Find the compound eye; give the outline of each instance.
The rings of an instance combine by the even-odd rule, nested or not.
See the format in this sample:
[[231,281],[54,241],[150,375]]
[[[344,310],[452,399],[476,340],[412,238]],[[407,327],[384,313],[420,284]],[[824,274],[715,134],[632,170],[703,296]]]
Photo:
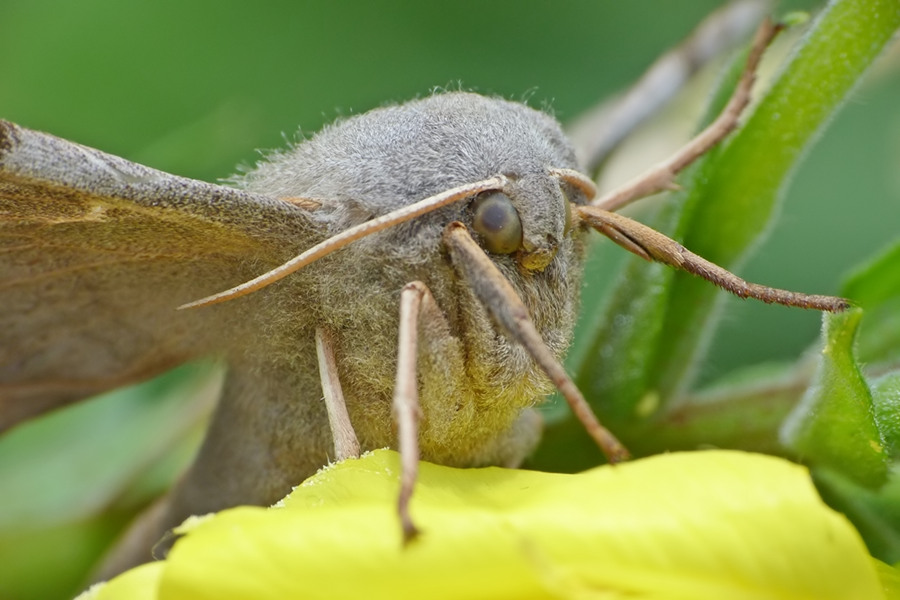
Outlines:
[[473,228],[481,237],[487,250],[492,253],[499,254],[510,254],[519,250],[522,244],[522,226],[517,212],[508,196],[499,192],[492,192],[478,197],[473,204],[474,215],[473,222]]

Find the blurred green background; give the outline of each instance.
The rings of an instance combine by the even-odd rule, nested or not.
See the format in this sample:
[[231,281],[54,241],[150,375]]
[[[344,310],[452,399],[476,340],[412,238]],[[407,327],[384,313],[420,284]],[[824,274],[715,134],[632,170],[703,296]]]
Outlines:
[[[257,159],[259,149],[277,148],[337,117],[426,94],[435,87],[463,88],[518,99],[553,110],[563,122],[634,81],[647,66],[721,2],[714,0],[586,0],[558,2],[530,0],[427,2],[158,1],[118,0],[1,0],[0,5],[0,116],[174,173],[214,181]],[[78,586],[84,568],[123,521],[173,474],[197,438],[177,446],[171,431],[196,422],[197,413],[183,410],[169,392],[180,385],[211,385],[205,368],[186,370],[137,393],[154,398],[159,418],[152,422],[114,401],[74,419],[78,427],[58,421],[29,436],[25,427],[0,440],[0,598],[63,598]],[[777,287],[833,294],[846,271],[896,236],[900,225],[900,78],[896,58],[887,57],[871,74],[806,159],[788,191],[780,223],[740,273],[747,278]],[[709,380],[738,366],[771,360],[791,360],[817,337],[819,315],[730,299],[701,380]],[[817,7],[819,2],[778,3],[776,12]],[[79,451],[79,442],[87,437],[104,450]],[[95,518],[103,508],[117,508],[111,522]],[[603,273],[590,283],[595,293],[603,287]],[[155,465],[156,479],[139,475]],[[669,119],[693,119],[675,112]],[[109,475],[98,483],[97,472]]]

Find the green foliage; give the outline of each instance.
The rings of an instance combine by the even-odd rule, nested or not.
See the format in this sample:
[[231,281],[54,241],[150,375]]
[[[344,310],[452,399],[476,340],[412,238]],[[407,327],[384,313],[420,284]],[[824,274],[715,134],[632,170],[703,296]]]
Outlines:
[[884,251],[856,270],[847,280],[842,291],[845,296],[852,299],[866,311],[866,317],[861,324],[861,342],[859,350],[860,360],[865,363],[879,362],[888,364],[900,360],[900,267],[900,239]]
[[[710,446],[760,450],[789,456],[811,465],[831,500],[859,519],[863,533],[884,560],[897,561],[896,481],[898,408],[897,378],[900,347],[900,249],[896,245],[854,273],[844,288],[845,295],[863,308],[824,317],[821,353],[801,356],[794,365],[772,366],[727,376],[703,393],[693,390],[696,371],[704,362],[721,313],[722,292],[694,277],[630,259],[617,280],[602,319],[588,332],[589,340],[579,355],[577,381],[607,423],[637,455]],[[843,0],[832,2],[815,20],[740,130],[681,177],[683,188],[656,217],[656,228],[673,233],[687,248],[727,268],[738,268],[773,224],[789,182],[806,152],[841,106],[861,76],[900,25],[900,7],[893,1]],[[534,462],[536,466],[567,469],[595,463],[600,457],[571,421],[555,423]],[[708,112],[714,114],[728,96],[743,58],[739,58],[731,67]],[[870,368],[862,369],[854,351],[856,332],[861,320],[860,353]]]
[[[5,565],[0,580],[0,598],[47,598],[80,588],[96,560],[142,508],[166,491],[196,450],[205,418],[218,392],[220,379],[210,365],[188,365],[144,384],[112,392],[25,425],[0,437],[0,478],[7,493],[0,498],[0,564]],[[53,577],[35,577],[35,569],[52,564]]]
[[[826,350],[819,360],[818,385],[811,388],[792,416],[786,436],[814,467],[813,473],[820,491],[829,503],[849,516],[862,534],[873,554],[889,562],[900,561],[900,410],[900,367],[898,363],[897,308],[900,304],[900,253],[896,244],[853,273],[844,287],[845,293],[865,308],[858,335],[858,352],[854,352],[853,337],[860,312],[827,320],[823,332]],[[862,370],[854,354],[866,355],[868,366]],[[861,372],[869,374],[866,381],[860,380]]]
[[786,443],[799,457],[840,471],[858,483],[875,489],[885,482],[888,466],[884,440],[880,433],[874,409],[872,394],[853,355],[853,342],[862,311],[856,308],[843,314],[824,315],[823,344],[818,368],[805,395],[785,423],[783,430]]

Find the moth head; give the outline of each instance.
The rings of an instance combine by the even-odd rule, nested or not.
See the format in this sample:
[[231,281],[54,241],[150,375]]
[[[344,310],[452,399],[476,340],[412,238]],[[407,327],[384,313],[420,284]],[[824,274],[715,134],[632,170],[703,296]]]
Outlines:
[[584,204],[594,196],[595,188],[591,180],[577,171],[559,168],[550,168],[546,172],[519,176],[507,174],[508,183],[501,189],[484,191],[471,201],[471,228],[484,249],[492,255],[514,255],[519,266],[528,271],[543,271],[555,257],[564,238],[573,232],[573,204]]
[[[573,150],[557,122],[548,115],[516,103],[464,93],[446,93],[403,105],[379,109],[342,121],[286,153],[276,155],[249,174],[244,182],[251,191],[279,197],[308,197],[322,201],[320,212],[333,236],[276,269],[238,287],[184,306],[200,306],[235,298],[264,287],[332,252],[381,230],[429,232],[418,239],[440,243],[440,230],[453,220],[465,221],[495,257],[512,256],[520,269],[529,272],[544,271],[553,260],[567,234],[566,215],[572,212],[565,198],[581,194],[568,174],[576,162]],[[478,232],[469,205],[478,202]],[[415,219],[422,226],[399,229],[395,226]],[[503,209],[503,195],[509,199],[514,210]],[[501,194],[482,206],[488,193]],[[521,239],[515,230],[516,215],[521,226]],[[445,206],[448,210],[428,215]]]
[[[474,199],[476,212],[481,208],[476,232],[491,240],[486,242],[488,251],[498,255],[515,253],[520,266],[529,271],[541,271],[551,262],[558,248],[559,240],[574,230],[572,218],[573,213],[571,196],[576,193],[589,200],[595,195],[596,189],[590,178],[572,169],[550,167],[540,185],[556,192],[544,196],[559,204],[555,211],[539,210],[540,202],[515,200],[524,197],[522,181],[527,179],[501,175],[450,189],[351,228],[318,244],[280,266],[245,283],[220,293],[180,306],[179,309],[194,308],[219,303],[246,295],[274,283],[320,258],[342,248],[356,240],[405,222],[452,204]],[[555,236],[546,225],[554,213],[561,216],[556,217]],[[516,244],[518,228],[522,231],[520,241]],[[505,234],[498,233],[503,228],[512,229]],[[480,196],[493,199],[478,200]]]

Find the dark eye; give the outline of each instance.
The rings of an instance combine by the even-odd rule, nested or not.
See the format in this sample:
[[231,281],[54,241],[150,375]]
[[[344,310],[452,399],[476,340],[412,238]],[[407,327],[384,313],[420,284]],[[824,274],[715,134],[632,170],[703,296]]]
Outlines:
[[516,210],[508,196],[499,192],[492,192],[478,197],[473,204],[474,213],[473,228],[482,237],[485,247],[489,252],[497,254],[509,254],[515,252],[521,247],[522,239],[522,225]]

